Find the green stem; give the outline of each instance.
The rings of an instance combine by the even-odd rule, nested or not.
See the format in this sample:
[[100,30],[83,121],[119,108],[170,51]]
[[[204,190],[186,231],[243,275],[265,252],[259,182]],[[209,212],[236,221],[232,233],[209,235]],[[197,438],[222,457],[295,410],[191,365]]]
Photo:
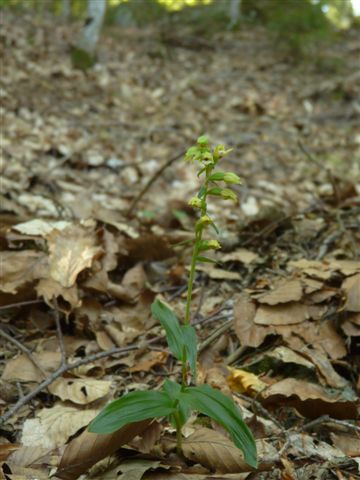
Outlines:
[[198,254],[199,247],[202,237],[202,230],[201,228],[197,234],[196,233],[195,244],[193,250],[190,271],[188,283],[187,298],[184,323],[187,326],[190,322],[190,310],[192,297],[193,285],[195,276],[196,266],[196,261]]
[[179,416],[179,412],[175,412],[174,415],[176,426],[176,434],[177,444],[176,449],[178,456],[182,457],[182,441],[181,422]]

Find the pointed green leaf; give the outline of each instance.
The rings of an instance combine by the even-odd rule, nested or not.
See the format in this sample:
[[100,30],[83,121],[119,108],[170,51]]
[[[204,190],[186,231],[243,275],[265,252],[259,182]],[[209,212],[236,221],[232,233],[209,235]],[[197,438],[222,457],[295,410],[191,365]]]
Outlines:
[[204,195],[206,191],[206,187],[204,186],[202,186],[199,191],[197,195],[199,197],[197,198],[202,198]]
[[215,187],[211,189],[207,192],[207,195],[221,196],[222,188],[218,187]]
[[192,374],[195,380],[197,376],[197,337],[196,332],[194,327],[190,325],[186,325],[182,327],[183,339],[187,355],[187,359],[189,363]]
[[243,420],[240,411],[234,402],[228,397],[223,394],[219,391],[207,385],[202,385],[195,387],[189,387],[182,393],[182,397],[189,405],[192,409],[197,410],[213,419],[225,428],[229,433],[235,445],[243,451],[247,463],[255,468],[257,464],[257,457],[255,440],[246,424]]
[[160,322],[162,326],[165,330],[168,343],[170,349],[172,353],[178,360],[182,360],[183,356],[183,335],[182,331],[181,326],[177,318],[173,312],[169,307],[159,300],[155,300],[151,306],[151,311],[154,317]]
[[224,179],[225,173],[226,172],[215,172],[215,173],[210,176],[209,176],[208,180],[213,181],[220,181]]
[[212,263],[217,264],[218,262],[219,261],[203,256],[197,256],[196,259],[196,261],[201,262],[208,263]]
[[152,418],[167,416],[173,413],[176,409],[173,401],[166,392],[156,391],[139,391],[132,392],[112,402],[101,411],[90,424],[88,430],[91,432],[103,434],[111,433],[119,429],[128,424]]

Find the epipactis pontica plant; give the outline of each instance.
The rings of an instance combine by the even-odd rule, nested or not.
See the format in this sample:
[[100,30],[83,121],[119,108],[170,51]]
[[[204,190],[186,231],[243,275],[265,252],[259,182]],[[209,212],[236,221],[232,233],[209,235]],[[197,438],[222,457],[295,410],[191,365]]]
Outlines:
[[188,419],[192,411],[197,411],[213,419],[227,430],[235,445],[243,451],[245,461],[254,468],[257,464],[256,444],[253,437],[242,417],[240,410],[232,399],[206,384],[196,385],[197,369],[197,339],[196,332],[190,321],[192,294],[197,262],[214,262],[203,254],[207,251],[220,249],[220,243],[215,239],[203,239],[204,233],[211,226],[217,233],[217,228],[208,213],[208,198],[214,196],[237,202],[237,194],[227,185],[240,184],[240,179],[234,172],[215,171],[219,161],[231,151],[220,145],[212,149],[206,136],[200,136],[196,144],[187,151],[185,160],[199,163],[198,177],[204,177],[199,193],[189,201],[190,205],[199,211],[199,219],[196,221],[184,319],[182,325],[169,306],[159,300],[154,301],[151,307],[152,314],[160,323],[165,331],[168,345],[172,354],[182,364],[182,379],[180,383],[167,379],[160,390],[131,392],[112,402],[99,413],[89,426],[89,431],[102,434],[112,433],[125,426],[135,422],[166,416],[176,430],[177,436],[177,453],[182,454],[182,428]]

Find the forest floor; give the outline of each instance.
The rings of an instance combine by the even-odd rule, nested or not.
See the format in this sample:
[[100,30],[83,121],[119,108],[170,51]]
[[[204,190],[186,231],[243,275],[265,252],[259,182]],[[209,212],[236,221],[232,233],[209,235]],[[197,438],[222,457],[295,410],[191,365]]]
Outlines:
[[[263,30],[253,27],[202,38],[182,28],[165,31],[111,28],[102,33],[98,64],[86,74],[71,67],[69,46],[75,42],[79,25],[3,13],[1,20],[0,46],[2,57],[1,116],[2,142],[0,210],[1,271],[0,302],[0,412],[5,423],[0,426],[0,472],[7,480],[56,478],[61,479],[164,479],[185,480],[240,479],[359,479],[360,451],[359,397],[360,385],[360,229],[360,119],[359,32],[348,31],[313,60],[296,64],[279,52]],[[220,230],[221,251],[213,255],[220,264],[204,264],[196,275],[192,319],[199,336],[199,383],[206,382],[235,398],[256,438],[259,452],[259,470],[251,472],[219,426],[192,418],[184,429],[184,459],[175,456],[174,430],[162,422],[154,423],[130,441],[88,434],[84,429],[108,401],[130,390],[158,388],[167,377],[178,378],[180,369],[166,348],[159,324],[150,316],[150,305],[156,297],[166,300],[181,319],[184,307],[190,251],[175,244],[191,238],[197,216],[187,204],[198,188],[195,166],[183,162],[184,151],[206,132],[213,144],[221,143],[233,148],[223,167],[242,176],[238,205],[215,200],[209,209]]]

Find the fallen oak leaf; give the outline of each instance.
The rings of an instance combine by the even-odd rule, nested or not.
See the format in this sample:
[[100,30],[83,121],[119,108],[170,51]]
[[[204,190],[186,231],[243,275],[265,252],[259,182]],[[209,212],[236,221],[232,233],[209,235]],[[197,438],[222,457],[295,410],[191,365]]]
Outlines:
[[97,462],[113,453],[123,445],[128,443],[134,438],[142,433],[150,424],[152,420],[146,420],[126,425],[112,434],[98,434],[90,432],[87,430],[83,431],[80,435],[71,441],[66,447],[60,462],[58,469],[56,473],[57,477],[63,480],[75,480]]

